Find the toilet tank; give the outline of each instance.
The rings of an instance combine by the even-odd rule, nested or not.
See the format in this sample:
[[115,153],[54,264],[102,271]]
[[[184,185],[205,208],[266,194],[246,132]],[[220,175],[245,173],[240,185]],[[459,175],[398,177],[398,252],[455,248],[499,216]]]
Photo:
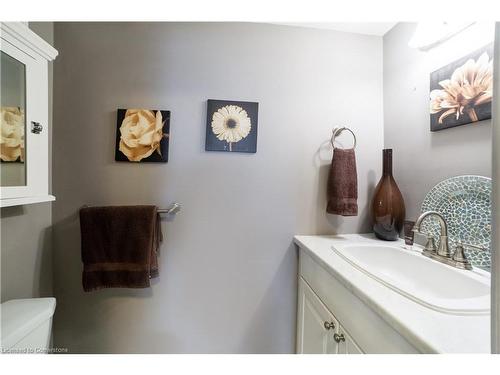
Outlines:
[[7,301],[1,304],[1,345],[2,353],[46,353],[49,348],[52,323],[52,318],[55,310],[56,302],[55,298],[33,298],[31,299],[20,299]]

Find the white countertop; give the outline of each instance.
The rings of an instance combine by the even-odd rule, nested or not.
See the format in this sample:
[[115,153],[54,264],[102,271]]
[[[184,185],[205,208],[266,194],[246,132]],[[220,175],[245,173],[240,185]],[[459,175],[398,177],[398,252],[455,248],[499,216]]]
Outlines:
[[[456,315],[439,312],[425,307],[409,299],[378,282],[366,274],[356,269],[333,251],[331,247],[336,244],[354,241],[358,242],[367,242],[380,241],[370,234],[351,234],[331,236],[311,236],[299,235],[294,237],[294,242],[329,272],[333,276],[387,322],[397,330],[409,343],[422,352],[445,353],[491,353],[490,346],[490,315]],[[399,240],[400,245],[404,245],[404,240]]]

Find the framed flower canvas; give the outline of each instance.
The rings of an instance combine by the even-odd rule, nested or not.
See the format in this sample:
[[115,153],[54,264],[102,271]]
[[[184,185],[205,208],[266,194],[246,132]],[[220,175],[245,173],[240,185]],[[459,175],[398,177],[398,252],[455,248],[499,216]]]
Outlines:
[[257,137],[258,109],[258,103],[253,102],[218,100],[207,100],[207,108],[206,151],[216,151],[237,152],[256,153]]
[[437,131],[452,127],[468,124],[491,118],[491,111],[493,84],[493,45],[490,44],[430,74],[430,113],[431,131]]
[[115,161],[142,162],[168,162],[170,111],[158,110],[134,109],[118,109],[117,114],[117,125],[115,155]]

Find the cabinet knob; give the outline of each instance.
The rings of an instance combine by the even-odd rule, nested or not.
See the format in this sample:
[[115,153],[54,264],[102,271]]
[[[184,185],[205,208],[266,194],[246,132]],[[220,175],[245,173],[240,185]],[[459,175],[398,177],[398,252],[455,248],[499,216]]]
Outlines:
[[344,334],[334,334],[334,339],[337,343],[344,342],[345,342],[345,338]]
[[335,329],[335,323],[333,322],[329,322],[325,321],[324,324],[325,329],[329,330],[331,329]]
[[31,126],[31,132],[35,134],[40,134],[42,132],[43,128],[43,126],[38,122],[31,121],[32,128]]

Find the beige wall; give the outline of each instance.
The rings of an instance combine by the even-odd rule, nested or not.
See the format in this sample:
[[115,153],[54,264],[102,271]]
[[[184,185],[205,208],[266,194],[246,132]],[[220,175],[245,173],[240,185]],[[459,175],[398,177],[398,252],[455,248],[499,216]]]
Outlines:
[[[54,212],[55,282],[58,305],[55,321],[55,343],[73,352],[120,353],[216,352],[231,353],[289,353],[294,351],[295,329],[297,251],[292,243],[293,234],[340,233],[369,230],[367,207],[370,193],[379,177],[383,139],[382,114],[382,38],[319,30],[262,24],[56,23],[55,42],[60,54],[55,64],[54,148]],[[77,212],[82,205],[145,204],[168,205],[175,200],[184,206],[174,221],[162,223],[166,239],[161,250],[160,278],[150,290],[108,290],[84,294],[81,285],[80,236]],[[169,164],[135,164],[114,162],[116,109],[130,107],[172,110]],[[360,217],[353,218],[326,217],[325,210],[326,177],[331,156],[327,143],[334,125],[349,125],[358,136],[358,160]],[[206,99],[259,101],[258,153],[254,154],[205,152]]]
[[[19,298],[26,298],[52,295],[52,257],[51,234],[51,203],[4,208],[1,209],[1,301]],[[30,28],[49,43],[53,45],[53,24],[41,22],[29,23]],[[52,122],[52,64],[49,64],[49,122]],[[48,131],[51,132],[51,125]],[[49,143],[51,138],[49,133]]]

